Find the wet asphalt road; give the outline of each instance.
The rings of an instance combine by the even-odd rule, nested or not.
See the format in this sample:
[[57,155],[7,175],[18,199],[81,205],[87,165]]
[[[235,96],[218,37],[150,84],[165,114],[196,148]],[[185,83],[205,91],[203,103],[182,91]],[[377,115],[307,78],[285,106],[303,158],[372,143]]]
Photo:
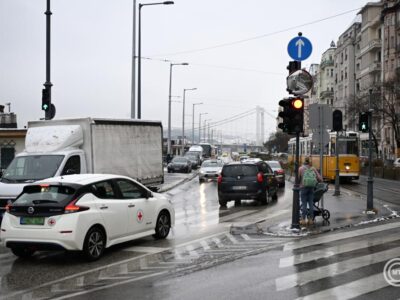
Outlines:
[[[179,265],[180,261],[191,262],[191,258],[185,258],[187,250],[196,257],[196,252],[194,248],[200,246],[204,248],[223,245],[231,237],[227,235],[233,222],[251,222],[268,214],[279,212],[283,209],[288,210],[291,201],[285,199],[284,191],[280,191],[280,200],[265,207],[254,201],[243,201],[241,205],[236,206],[231,201],[226,208],[220,208],[217,199],[216,182],[199,183],[197,177],[165,193],[173,202],[176,213],[176,223],[170,234],[166,240],[154,240],[151,236],[112,247],[107,251],[102,259],[93,263],[88,263],[83,260],[78,253],[48,252],[42,252],[37,254],[30,260],[17,259],[8,249],[0,246],[0,300],[4,297],[14,299],[48,298],[58,295],[67,295],[83,288],[90,290],[100,285],[109,284],[115,280],[108,278],[120,273],[122,267],[134,274],[153,274],[154,272],[143,272],[142,267],[155,261],[165,263],[161,270],[170,270],[170,266]],[[167,184],[191,176],[186,174],[168,174]],[[190,263],[185,268],[197,267]]]
[[[373,178],[373,197],[384,201],[393,204],[400,205],[400,182],[398,181],[377,178]],[[345,188],[349,190],[354,191],[366,195],[367,193],[367,176],[361,176],[359,180],[350,183],[346,183],[340,184]]]
[[[195,178],[165,193],[173,200],[176,213],[176,225],[166,240],[156,241],[149,237],[112,247],[99,262],[87,263],[76,253],[42,253],[27,261],[17,259],[6,249],[0,246],[0,299],[36,299],[43,298],[66,299],[128,299],[234,299],[293,299],[309,296],[304,299],[347,299],[348,294],[357,299],[398,298],[400,288],[393,288],[383,281],[382,269],[387,260],[400,254],[399,225],[390,225],[373,233],[373,228],[359,233],[357,228],[321,236],[312,237],[301,240],[231,231],[232,224],[244,224],[263,218],[272,218],[291,209],[291,184],[287,184],[286,190],[280,191],[278,201],[265,206],[249,200],[237,206],[231,201],[225,209],[218,206],[216,182],[201,183]],[[383,182],[386,192],[391,191],[388,197],[393,198],[397,195],[396,184]],[[189,175],[183,174],[170,174],[169,183]],[[364,187],[355,183],[349,186],[362,192]]]
[[[382,299],[399,299],[399,287],[394,287],[390,283],[400,283],[399,273],[391,273],[393,281],[386,281],[383,272],[387,263],[392,259],[399,259],[400,243],[400,225],[397,220],[360,228],[355,228],[302,239],[283,240],[272,242],[267,247],[266,237],[254,237],[247,243],[248,253],[239,256],[238,240],[224,247],[225,253],[230,252],[231,260],[227,259],[221,254],[222,248],[207,251],[214,254],[213,264],[205,265],[196,272],[166,272],[123,283],[117,283],[112,287],[104,289],[100,287],[97,291],[87,294],[77,294],[76,299],[126,299],[140,297],[140,299],[212,299],[342,299],[361,299],[365,300]],[[251,245],[258,244],[258,250],[250,251]],[[192,256],[193,263],[202,263]]]

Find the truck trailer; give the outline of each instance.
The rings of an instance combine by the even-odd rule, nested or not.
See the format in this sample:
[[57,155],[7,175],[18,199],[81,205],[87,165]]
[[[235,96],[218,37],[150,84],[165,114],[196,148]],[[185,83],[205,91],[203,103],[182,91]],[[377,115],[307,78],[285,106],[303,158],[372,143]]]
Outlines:
[[162,125],[159,121],[125,120],[90,118],[79,118],[75,119],[37,121],[28,122],[28,129],[25,142],[25,150],[16,156],[4,172],[0,181],[0,219],[4,212],[6,204],[14,201],[26,184],[51,177],[74,174],[94,173],[115,174],[128,176],[151,188],[155,189],[164,182],[164,176],[162,160]]

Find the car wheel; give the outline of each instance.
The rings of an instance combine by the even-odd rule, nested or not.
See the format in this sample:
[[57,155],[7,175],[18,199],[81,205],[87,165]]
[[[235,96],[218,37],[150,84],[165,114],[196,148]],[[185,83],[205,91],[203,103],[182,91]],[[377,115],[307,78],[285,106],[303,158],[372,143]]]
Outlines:
[[203,183],[205,181],[203,179],[199,178],[199,183]]
[[159,215],[158,216],[156,224],[154,237],[158,239],[164,239],[168,236],[171,226],[171,222],[170,215],[165,211],[161,211]]
[[219,195],[218,199],[220,206],[221,206],[225,207],[227,204],[227,200],[224,198],[220,196]]
[[278,199],[277,191],[275,190],[271,197],[272,200],[275,201]]
[[171,170],[168,169],[168,173],[171,173]]
[[23,247],[13,247],[15,248],[11,248],[12,253],[17,256],[21,258],[28,258],[32,256],[35,252],[34,250],[31,250],[27,248]]
[[235,206],[240,206],[241,204],[241,200],[239,199],[240,200],[235,200]]
[[267,194],[268,193],[264,192],[258,197],[258,201],[262,202],[260,203],[264,205],[268,203]]
[[91,261],[95,261],[99,259],[102,255],[104,253],[106,242],[105,233],[100,227],[96,226],[90,229],[86,235],[83,246],[83,253],[87,260]]

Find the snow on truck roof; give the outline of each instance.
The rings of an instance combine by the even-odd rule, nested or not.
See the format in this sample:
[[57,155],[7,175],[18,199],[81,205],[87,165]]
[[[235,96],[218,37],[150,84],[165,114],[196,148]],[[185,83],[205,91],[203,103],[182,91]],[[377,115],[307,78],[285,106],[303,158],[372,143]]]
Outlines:
[[58,125],[60,126],[38,127],[29,128],[26,136],[25,143],[25,151],[31,153],[52,152],[64,149],[70,147],[80,147],[83,143],[83,133],[82,129],[80,125]]

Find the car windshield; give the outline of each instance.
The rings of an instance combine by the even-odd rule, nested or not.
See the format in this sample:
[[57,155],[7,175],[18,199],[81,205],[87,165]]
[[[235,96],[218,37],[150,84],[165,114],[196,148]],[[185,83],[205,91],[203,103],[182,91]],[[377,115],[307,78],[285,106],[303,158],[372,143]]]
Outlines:
[[187,159],[182,157],[176,157],[178,158],[174,158],[173,161],[174,162],[182,163],[186,163],[187,161]]
[[257,166],[253,165],[233,165],[229,166],[226,166],[223,170],[223,176],[229,177],[244,176],[252,176],[257,174],[258,170],[257,171]]
[[14,204],[23,205],[33,205],[55,203],[60,203],[66,200],[72,200],[72,196],[73,196],[76,190],[74,188],[67,186],[52,186],[47,184],[43,185],[27,186],[25,187],[22,194],[18,197]]
[[281,168],[281,166],[279,162],[269,161],[267,162],[271,168]]
[[58,169],[64,157],[63,155],[33,155],[31,156],[22,156],[14,158],[14,159],[4,173],[2,180],[4,182],[20,182],[35,181],[53,177]]
[[224,164],[220,161],[204,161],[202,165],[202,167],[222,167],[223,165]]
[[185,154],[185,158],[186,157],[190,159],[196,159],[198,155],[194,154]]

